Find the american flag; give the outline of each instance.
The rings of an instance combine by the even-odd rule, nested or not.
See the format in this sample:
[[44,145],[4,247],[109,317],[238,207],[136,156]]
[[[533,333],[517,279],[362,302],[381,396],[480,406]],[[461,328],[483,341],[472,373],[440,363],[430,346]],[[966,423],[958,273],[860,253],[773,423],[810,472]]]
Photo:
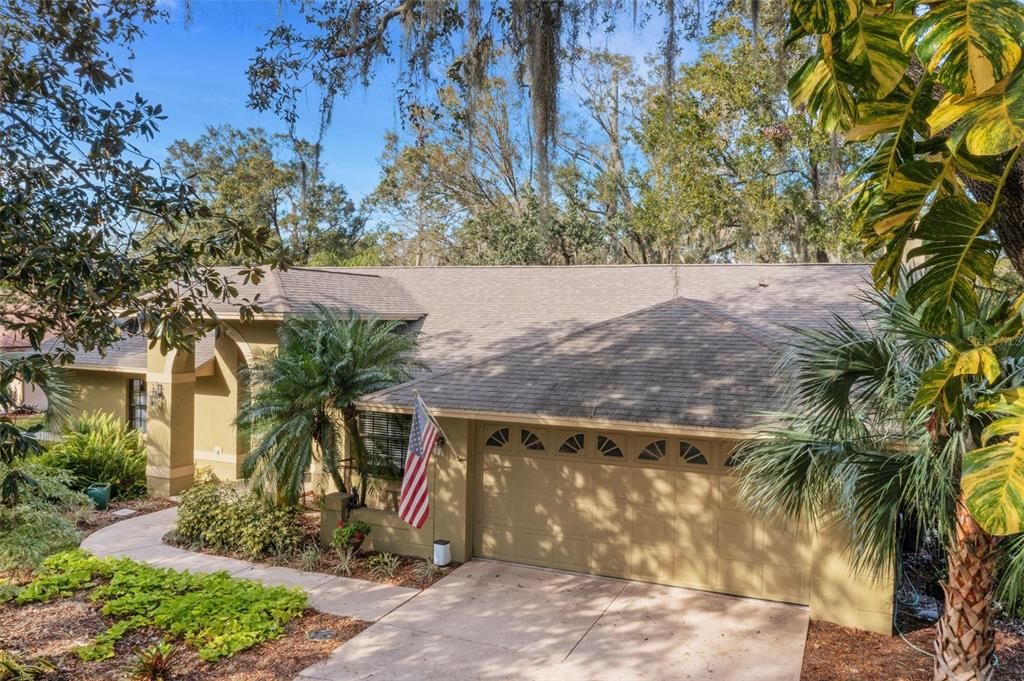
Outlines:
[[430,417],[422,400],[417,395],[409,440],[409,446],[399,500],[399,517],[412,526],[418,529],[423,526],[429,511],[428,468],[430,457],[439,435],[438,428]]

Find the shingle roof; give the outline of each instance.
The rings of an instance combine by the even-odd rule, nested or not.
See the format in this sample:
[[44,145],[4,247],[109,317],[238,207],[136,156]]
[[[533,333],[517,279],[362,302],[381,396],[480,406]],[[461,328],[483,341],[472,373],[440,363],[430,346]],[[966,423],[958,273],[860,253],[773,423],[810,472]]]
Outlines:
[[679,296],[709,303],[760,328],[777,328],[777,323],[805,324],[827,317],[830,310],[851,316],[860,308],[856,297],[870,271],[865,265],[755,265],[727,264],[719,265],[625,265],[557,267],[409,267],[347,268],[346,272],[375,273],[400,283],[427,315],[411,326],[421,334],[419,339],[421,359],[436,372],[544,340],[552,340],[586,326],[655,305]]
[[[284,271],[266,268],[259,284],[245,283],[234,268],[218,268],[230,277],[238,290],[238,298],[252,300],[259,293],[258,303],[265,315],[305,314],[312,312],[317,304],[335,310],[380,318],[414,320],[422,316],[424,312],[398,281],[377,273],[303,267],[294,267]],[[218,301],[211,306],[219,316],[229,317],[237,313],[237,307],[231,303]]]
[[[102,356],[96,351],[77,353],[74,364],[69,368],[78,369],[109,370],[115,368],[123,370],[136,370],[143,373],[147,372],[147,338],[139,336],[127,336],[119,342],[108,348]],[[197,369],[206,363],[213,360],[215,355],[215,338],[211,333],[195,341],[195,365]]]
[[771,371],[780,346],[765,334],[708,311],[701,303],[680,297],[634,313],[593,325],[561,339],[548,341],[406,384],[365,398],[364,404],[411,404],[416,390],[431,408],[484,413],[506,413],[565,418],[592,418],[609,421],[740,429],[754,424],[759,411],[770,408],[778,387]]
[[[637,269],[650,278],[668,275],[671,290],[681,296],[553,338],[536,338],[525,347],[421,377],[416,381],[365,397],[361,403],[368,408],[411,406],[416,389],[432,408],[477,413],[509,413],[557,418],[592,418],[607,421],[730,429],[750,428],[763,412],[775,409],[778,386],[772,372],[789,325],[812,326],[826,322],[833,312],[853,319],[864,312],[858,293],[866,286],[864,266],[746,266],[722,265],[669,268],[613,268],[601,274],[612,280]],[[623,303],[622,290],[614,287],[604,293],[610,308]],[[592,295],[575,300],[587,312],[601,301]],[[536,291],[535,310],[546,309],[546,298]],[[505,338],[509,346],[530,336],[529,332]],[[432,315],[423,322],[425,335]]]

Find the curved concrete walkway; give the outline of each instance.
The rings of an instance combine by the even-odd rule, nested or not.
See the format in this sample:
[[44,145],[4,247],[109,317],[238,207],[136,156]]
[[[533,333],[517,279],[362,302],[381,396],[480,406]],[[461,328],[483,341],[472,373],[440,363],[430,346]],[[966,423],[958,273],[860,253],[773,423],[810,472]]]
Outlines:
[[328,614],[375,622],[394,610],[417,594],[419,590],[332,575],[264,565],[236,559],[188,551],[164,544],[162,538],[175,524],[177,509],[172,508],[120,521],[95,532],[83,541],[82,548],[98,556],[122,556],[159,567],[196,572],[227,572],[236,577],[255,580],[270,585],[298,586],[307,593],[310,607]]

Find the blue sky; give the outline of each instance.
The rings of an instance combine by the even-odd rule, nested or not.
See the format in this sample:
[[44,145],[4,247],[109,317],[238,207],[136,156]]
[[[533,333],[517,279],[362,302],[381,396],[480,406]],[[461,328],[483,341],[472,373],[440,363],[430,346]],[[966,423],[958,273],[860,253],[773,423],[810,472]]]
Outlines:
[[[134,89],[150,101],[162,104],[167,118],[154,140],[141,143],[143,153],[162,161],[167,147],[177,138],[196,139],[208,125],[228,123],[237,127],[260,126],[274,132],[286,128],[272,113],[259,113],[245,106],[248,92],[245,70],[266,32],[281,19],[282,4],[274,0],[193,0],[191,25],[183,22],[179,0],[167,0],[164,4],[173,14],[170,22],[150,26],[145,35],[135,46],[136,58],[132,65],[135,75]],[[397,69],[387,64],[377,72],[369,89],[356,88],[347,99],[336,102],[334,121],[325,140],[326,173],[329,178],[342,183],[355,199],[362,198],[376,186],[385,133],[400,126],[394,91]],[[635,35],[630,27],[601,40],[602,46],[641,57],[653,47],[659,31],[648,28],[644,35]],[[300,133],[314,138],[318,121],[316,94],[312,94],[299,126]]]

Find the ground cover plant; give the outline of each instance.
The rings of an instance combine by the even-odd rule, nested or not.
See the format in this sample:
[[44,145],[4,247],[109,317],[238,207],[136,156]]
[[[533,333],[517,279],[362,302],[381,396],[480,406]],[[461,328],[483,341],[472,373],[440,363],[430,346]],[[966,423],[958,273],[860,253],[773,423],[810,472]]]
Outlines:
[[282,587],[268,587],[252,581],[231,578],[227,573],[197,574],[153,567],[128,559],[100,558],[79,550],[54,555],[44,562],[31,582],[9,594],[15,604],[46,603],[55,599],[67,598],[82,590],[88,591],[90,599],[100,605],[100,613],[114,619],[114,623],[91,642],[79,648],[76,653],[84,660],[101,660],[114,656],[116,643],[131,631],[153,627],[196,648],[200,659],[207,661],[218,660],[282,635],[287,622],[302,614],[306,607],[306,596],[301,590]]

